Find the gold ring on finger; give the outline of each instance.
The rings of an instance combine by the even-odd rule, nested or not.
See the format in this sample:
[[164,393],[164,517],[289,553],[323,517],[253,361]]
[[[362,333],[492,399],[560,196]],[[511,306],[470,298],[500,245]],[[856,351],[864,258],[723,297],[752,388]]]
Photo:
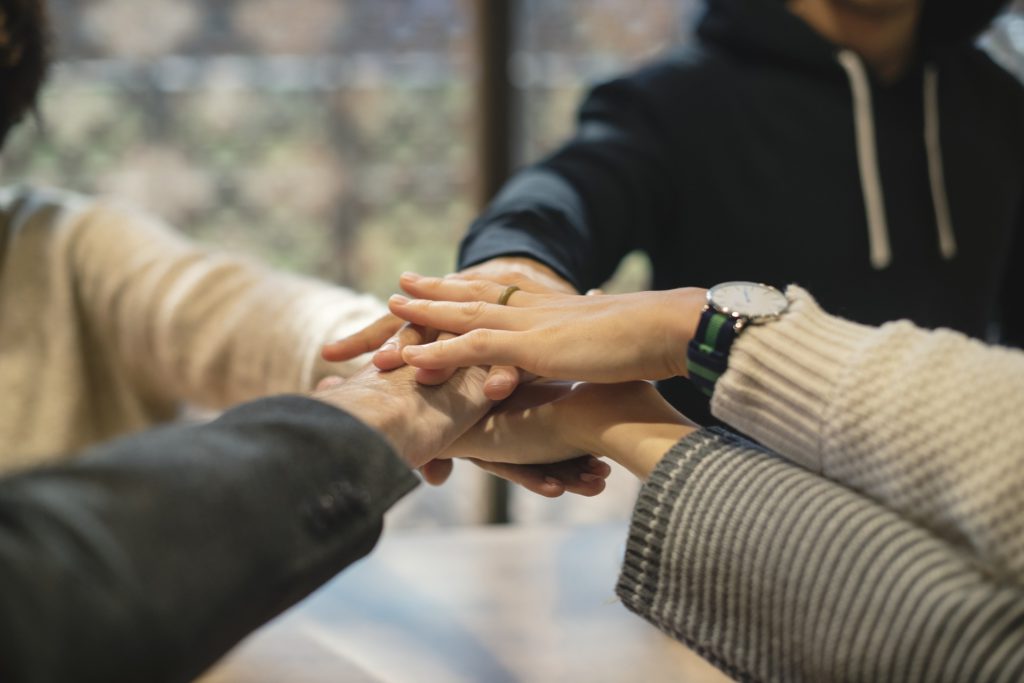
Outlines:
[[497,302],[498,305],[507,305],[510,298],[514,293],[520,289],[517,285],[508,285],[499,298]]

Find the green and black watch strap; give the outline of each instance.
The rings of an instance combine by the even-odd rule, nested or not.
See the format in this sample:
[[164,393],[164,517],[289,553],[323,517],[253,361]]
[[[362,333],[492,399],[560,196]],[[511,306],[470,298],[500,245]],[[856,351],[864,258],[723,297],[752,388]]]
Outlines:
[[726,371],[729,351],[739,332],[741,320],[719,312],[709,306],[702,312],[695,336],[689,343],[687,351],[687,366],[690,381],[708,396],[712,395],[716,381]]

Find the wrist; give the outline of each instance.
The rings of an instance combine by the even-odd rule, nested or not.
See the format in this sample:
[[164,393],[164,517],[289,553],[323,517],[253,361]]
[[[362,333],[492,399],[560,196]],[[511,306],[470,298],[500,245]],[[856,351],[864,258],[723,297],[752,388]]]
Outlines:
[[685,422],[667,422],[655,424],[618,424],[607,436],[609,454],[605,456],[621,465],[641,480],[646,480],[661,460],[674,445],[697,429],[695,425]]
[[386,395],[379,392],[353,391],[342,386],[338,388],[316,393],[312,397],[347,413],[380,434],[404,461],[408,448],[403,436],[406,432],[402,423],[413,419],[412,414],[416,409],[416,403],[404,395]]
[[707,301],[707,289],[690,287],[666,291],[668,302],[661,310],[666,338],[665,344],[667,357],[666,362],[674,376],[688,377],[687,362],[687,347],[695,335],[702,313]]
[[678,441],[698,428],[664,400],[651,383],[645,382],[631,382],[617,385],[583,385],[575,390],[581,394],[577,403],[579,417],[565,416],[556,423],[559,438],[574,449],[612,460],[623,466],[639,478],[645,479],[669,449]]

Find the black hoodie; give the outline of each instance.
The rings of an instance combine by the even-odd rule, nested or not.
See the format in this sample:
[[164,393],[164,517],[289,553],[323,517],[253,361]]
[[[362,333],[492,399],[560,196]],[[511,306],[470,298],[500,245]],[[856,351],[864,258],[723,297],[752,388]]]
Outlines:
[[[709,0],[694,43],[630,75],[595,88],[582,106],[576,137],[552,156],[514,176],[466,236],[459,259],[462,267],[502,255],[528,255],[550,266],[582,290],[602,284],[629,250],[644,249],[652,260],[656,290],[737,279],[806,286],[829,311],[869,325],[906,317],[925,327],[947,326],[981,338],[998,322],[1007,343],[1024,343],[1024,306],[1006,294],[1024,291],[1024,88],[972,43],[1003,3],[990,0],[925,0],[917,60],[896,84],[879,84],[855,54],[832,45],[777,0]],[[707,419],[695,403],[672,399],[698,419]]]

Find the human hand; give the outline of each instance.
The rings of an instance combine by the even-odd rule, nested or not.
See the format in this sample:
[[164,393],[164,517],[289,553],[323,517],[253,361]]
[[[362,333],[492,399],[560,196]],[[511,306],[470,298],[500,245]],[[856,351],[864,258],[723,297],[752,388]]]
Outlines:
[[541,377],[602,382],[661,379],[686,374],[685,361],[686,346],[694,334],[705,299],[706,290],[692,288],[617,295],[581,296],[539,291],[516,291],[504,306],[495,304],[507,289],[502,284],[483,280],[438,279],[404,273],[400,281],[403,289],[419,301],[396,295],[388,302],[391,312],[412,323],[444,329],[462,336],[451,339],[403,348],[402,357],[409,365],[434,370],[473,365],[511,365]]
[[[391,370],[404,366],[402,352],[405,347],[425,344],[437,340],[444,341],[451,338],[450,334],[437,335],[436,331],[421,326],[409,325],[396,316],[388,314],[355,334],[324,346],[321,352],[324,359],[331,362],[339,362],[351,359],[368,352],[375,351],[372,361],[380,370]],[[478,264],[449,277],[472,279],[484,278],[506,285],[515,285],[526,291],[574,292],[571,285],[546,266],[530,258],[518,257],[501,257]],[[517,368],[497,366],[491,368],[485,384],[485,395],[494,400],[503,400],[513,392],[521,379]],[[430,385],[443,383],[452,375],[453,368],[432,369],[420,368],[416,374],[417,382]]]
[[398,455],[412,468],[418,468],[431,460],[484,415],[493,403],[483,395],[483,382],[487,372],[481,368],[466,368],[455,373],[450,381],[440,386],[424,386],[415,381],[415,368],[403,368],[385,373],[370,364],[343,382],[321,382],[322,389],[312,396],[344,410],[382,434],[390,443]]
[[589,453],[614,460],[644,479],[673,444],[697,427],[667,403],[648,382],[631,382],[620,384],[603,384],[550,382],[532,384],[523,387],[444,451],[440,458],[459,457],[518,464],[559,462],[568,457]]
[[[484,280],[498,283],[505,286],[517,286],[521,291],[576,294],[573,286],[547,266],[530,258],[522,257],[503,257],[489,260],[462,270],[450,279],[471,280]],[[492,364],[485,386],[485,393],[494,400],[504,400],[512,394],[524,379],[519,369],[513,366]],[[447,341],[455,336],[448,331],[439,341]],[[424,371],[441,372],[452,369],[434,369],[420,368]]]
[[[343,362],[374,351],[371,361],[381,371],[390,371],[406,365],[401,357],[401,351],[405,346],[428,343],[438,338],[437,331],[409,324],[389,313],[357,332],[347,337],[324,345],[321,349],[321,357],[328,362]],[[441,383],[452,375],[451,371],[424,371],[416,373],[420,383],[430,385]]]
[[[610,475],[611,469],[606,463],[591,456],[582,456],[558,462],[543,464],[519,464],[485,461],[474,458],[466,458],[482,470],[520,486],[533,493],[548,497],[557,497],[566,492],[589,497],[597,495],[604,490],[606,478]],[[419,468],[424,480],[433,485],[442,485],[452,471],[453,459],[435,459]]]
[[517,284],[524,280],[545,291],[572,294],[577,293],[573,286],[549,267],[531,258],[525,257],[499,257],[466,268],[455,275],[464,279],[481,279],[494,281],[503,284]]
[[[432,459],[425,454],[437,451],[440,444],[451,441],[450,433],[467,427],[472,413],[446,423],[442,416],[433,413],[428,421],[416,418],[430,401],[443,407],[446,394],[464,394],[465,390],[453,387],[424,388],[412,391],[414,384],[408,381],[409,369],[383,375],[368,366],[347,381],[335,376],[325,378],[318,385],[315,397],[344,409],[385,435],[410,467],[417,467],[426,481],[434,485],[442,484],[451,473],[453,461]],[[563,462],[538,465],[496,463],[473,461],[482,469],[543,496],[556,497],[568,492],[586,496],[598,495],[604,488],[604,480],[610,472],[606,465],[586,458],[574,458]],[[433,442],[424,443],[421,451],[407,452],[410,436],[408,428],[417,426],[433,436]],[[466,407],[480,415],[490,403],[471,396],[466,399]],[[482,381],[483,373],[477,369],[466,381]],[[382,388],[388,395],[379,395]]]

